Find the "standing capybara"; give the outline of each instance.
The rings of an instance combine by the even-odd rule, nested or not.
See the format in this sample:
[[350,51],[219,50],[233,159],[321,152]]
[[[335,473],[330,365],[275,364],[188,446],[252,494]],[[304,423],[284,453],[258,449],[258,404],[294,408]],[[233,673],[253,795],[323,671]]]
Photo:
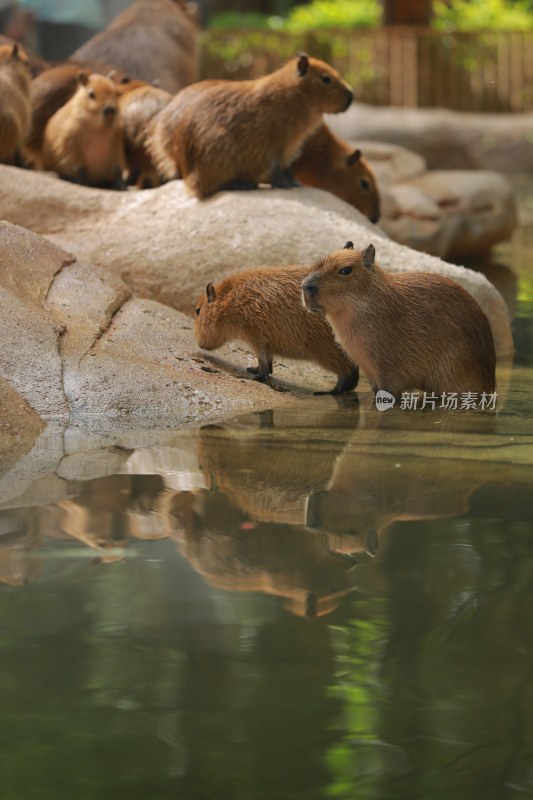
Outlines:
[[[64,63],[45,70],[32,81],[30,94],[32,118],[30,130],[25,143],[25,153],[36,168],[41,168],[42,152],[45,128],[50,118],[74,95],[78,88],[80,71],[89,74],[88,69],[83,69],[78,65],[70,63]],[[115,70],[111,71],[109,65],[92,65],[90,72],[110,76],[121,90],[124,81],[128,81],[128,85],[133,88],[127,77]]]
[[293,176],[304,185],[322,189],[331,193],[353,206],[375,223],[380,219],[380,199],[375,177],[367,161],[363,158],[360,150],[351,148],[347,143],[336,137],[326,125],[322,124],[305,140],[301,153],[292,166]]
[[256,373],[254,380],[265,381],[272,372],[272,360],[274,356],[313,361],[327,370],[337,374],[338,381],[331,393],[338,394],[349,391],[357,385],[358,369],[335,341],[331,328],[323,316],[308,314],[301,302],[301,283],[309,269],[300,265],[274,268],[253,269],[228,277],[215,287],[211,282],[207,285],[205,295],[199,298],[196,309],[195,336],[199,347],[208,350],[217,349],[229,341],[240,340],[250,346],[258,360],[258,368],[248,370]]
[[79,86],[74,96],[51,117],[45,129],[43,147],[43,169],[56,171],[61,177],[85,184],[104,187],[121,187],[125,164],[123,138],[118,118],[118,95],[116,86],[109,78],[94,74],[88,77],[85,73],[79,73]]
[[28,59],[16,43],[12,45],[0,46],[0,162],[9,163],[15,163],[19,161],[21,154],[21,149],[30,124],[30,93],[31,77]]
[[135,184],[140,188],[159,185],[159,177],[147,148],[148,125],[155,115],[159,113],[172,99],[172,95],[163,89],[146,84],[129,91],[127,84],[119,99],[120,123],[123,132],[128,173],[128,184]]
[[171,93],[175,93],[198,79],[198,72],[196,48],[196,28],[184,9],[184,3],[171,0],[137,0],[114,19],[105,30],[95,36],[74,52],[70,59],[82,64],[93,62],[109,63],[122,70],[133,79],[140,79],[151,83],[156,79],[160,86]]
[[479,305],[467,291],[450,279],[436,274],[421,272],[387,274],[374,262],[375,250],[371,244],[362,251],[354,250],[351,242],[347,242],[343,250],[334,252],[316,264],[302,283],[304,302],[308,309],[325,313],[339,341],[349,356],[359,364],[375,392],[384,390],[399,398],[403,392],[418,390],[438,394],[456,392],[491,393],[495,388],[495,348],[489,321]]
[[203,81],[180,92],[154,120],[149,147],[162,178],[171,179],[178,173],[197,196],[206,197],[221,189],[238,188],[254,189],[261,180],[281,189],[294,186],[295,182],[289,170],[307,136],[320,124],[323,113],[341,112],[347,109],[353,97],[352,91],[335,70],[324,62],[302,54],[273,73],[255,80],[239,81]]

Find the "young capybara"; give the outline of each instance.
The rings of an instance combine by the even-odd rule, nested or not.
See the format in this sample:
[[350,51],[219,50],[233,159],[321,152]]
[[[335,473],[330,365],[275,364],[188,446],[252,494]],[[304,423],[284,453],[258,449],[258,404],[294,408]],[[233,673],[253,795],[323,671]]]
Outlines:
[[[24,52],[28,60],[30,69],[30,75],[34,78],[42,72],[50,67],[50,63],[31,52],[25,45],[24,48]],[[12,48],[17,41],[9,36],[4,35],[0,35],[0,47],[7,45]]]
[[88,77],[85,73],[79,73],[79,86],[74,96],[53,115],[47,124],[44,135],[42,164],[45,170],[54,170],[63,178],[90,185],[105,187],[121,187],[125,164],[123,137],[118,118],[118,94],[115,84],[109,78],[94,74]]
[[0,162],[9,163],[16,163],[20,160],[22,146],[30,124],[30,94],[31,76],[28,60],[19,46],[16,44],[0,46]]
[[160,86],[170,92],[175,93],[198,79],[198,70],[196,48],[196,28],[184,9],[184,3],[171,0],[136,0],[114,19],[106,29],[89,40],[70,57],[74,62],[83,64],[96,61],[111,64],[127,73],[133,79],[140,79],[150,83],[157,79]]
[[[84,72],[88,75],[90,71],[72,63],[65,63],[50,68],[44,71],[32,81],[30,94],[32,118],[30,130],[25,143],[25,153],[36,168],[41,168],[44,131],[49,120],[75,93],[79,86],[79,78],[80,72]],[[119,89],[126,88],[122,81],[128,81],[129,90],[134,88],[123,73],[112,71],[109,65],[92,65],[90,72],[105,75],[112,78]]]
[[357,362],[369,380],[374,391],[385,390],[399,399],[403,392],[417,390],[438,394],[456,392],[492,393],[495,388],[495,348],[489,321],[478,304],[467,291],[449,278],[425,272],[386,274],[374,261],[376,248],[371,244],[362,251],[354,250],[352,242],[346,242],[344,249],[332,253],[316,264],[303,281],[303,300],[308,309],[325,313],[340,343],[350,357]]
[[302,54],[273,73],[255,80],[239,81],[203,81],[180,92],[154,120],[149,146],[153,158],[163,178],[171,179],[178,174],[185,180],[189,189],[200,197],[206,197],[221,189],[254,188],[263,180],[276,187],[286,188],[296,185],[289,169],[307,136],[320,124],[323,113],[345,112],[353,97],[352,89],[340,78],[338,72],[324,62]]
[[129,91],[127,85],[119,100],[120,122],[124,137],[125,150],[128,172],[128,184],[135,184],[140,188],[159,185],[159,179],[158,174],[147,149],[147,143],[148,125],[155,115],[171,101],[172,95],[163,89],[145,84]]
[[199,347],[212,351],[230,341],[241,340],[251,347],[258,360],[258,369],[250,368],[249,372],[255,372],[254,380],[264,382],[272,372],[272,360],[274,356],[314,361],[325,369],[337,373],[338,381],[331,394],[338,394],[349,391],[357,385],[358,369],[335,341],[332,331],[324,316],[307,314],[301,303],[301,284],[309,269],[300,265],[274,268],[253,269],[228,277],[215,287],[211,282],[207,285],[205,294],[199,298],[196,309],[195,336]]
[[301,153],[292,166],[293,176],[304,185],[322,189],[331,193],[353,206],[375,223],[380,219],[380,202],[379,193],[374,175],[367,161],[363,158],[360,150],[351,148],[347,143],[336,137],[326,125],[322,124],[305,140]]

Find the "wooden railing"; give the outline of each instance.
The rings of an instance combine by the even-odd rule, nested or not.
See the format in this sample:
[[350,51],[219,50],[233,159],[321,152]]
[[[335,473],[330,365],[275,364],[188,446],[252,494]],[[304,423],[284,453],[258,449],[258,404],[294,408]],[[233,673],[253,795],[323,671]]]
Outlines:
[[426,29],[392,27],[366,30],[316,32],[298,36],[280,32],[243,30],[205,33],[202,40],[202,77],[246,79],[260,76],[276,68],[298,51],[303,50],[333,64],[356,89],[358,100],[374,104],[419,107],[439,106],[462,111],[500,112],[533,110],[533,33],[489,31],[447,34]]

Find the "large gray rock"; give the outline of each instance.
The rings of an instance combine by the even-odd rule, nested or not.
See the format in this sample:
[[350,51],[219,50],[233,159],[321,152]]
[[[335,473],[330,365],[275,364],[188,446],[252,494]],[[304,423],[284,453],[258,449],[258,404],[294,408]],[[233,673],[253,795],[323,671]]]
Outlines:
[[498,354],[512,353],[512,342],[507,311],[502,297],[482,275],[390,241],[383,232],[351,207],[331,195],[315,189],[271,190],[220,193],[205,202],[189,197],[181,181],[174,181],[158,189],[139,192],[107,192],[65,183],[47,175],[0,167],[0,217],[29,226],[75,254],[81,261],[94,264],[115,282],[119,277],[135,295],[155,300],[190,315],[193,311],[195,300],[207,283],[247,267],[294,263],[311,264],[349,239],[359,248],[374,241],[380,264],[388,271],[429,271],[448,276],[462,285],[477,299],[491,321]]
[[378,107],[362,104],[353,104],[346,113],[329,117],[328,122],[337,134],[348,140],[358,141],[363,139],[396,144],[420,154],[426,161],[430,169],[460,169],[465,170],[483,169],[512,173],[533,171],[533,114],[479,114],[459,112],[436,108],[424,109],[389,107]]
[[381,210],[380,227],[394,240],[420,251],[454,260],[482,256],[494,245],[511,237],[517,221],[516,202],[511,184],[505,177],[495,172],[483,171],[428,171],[421,156],[397,145],[358,139],[354,144],[361,148],[376,175],[381,197]]

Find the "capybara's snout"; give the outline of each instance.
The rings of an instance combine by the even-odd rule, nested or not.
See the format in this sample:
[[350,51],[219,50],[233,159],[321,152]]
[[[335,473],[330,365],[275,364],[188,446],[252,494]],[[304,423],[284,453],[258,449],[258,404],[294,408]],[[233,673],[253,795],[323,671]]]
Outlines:
[[346,91],[346,102],[344,110],[347,110],[351,104],[354,98],[354,92],[350,89]]

